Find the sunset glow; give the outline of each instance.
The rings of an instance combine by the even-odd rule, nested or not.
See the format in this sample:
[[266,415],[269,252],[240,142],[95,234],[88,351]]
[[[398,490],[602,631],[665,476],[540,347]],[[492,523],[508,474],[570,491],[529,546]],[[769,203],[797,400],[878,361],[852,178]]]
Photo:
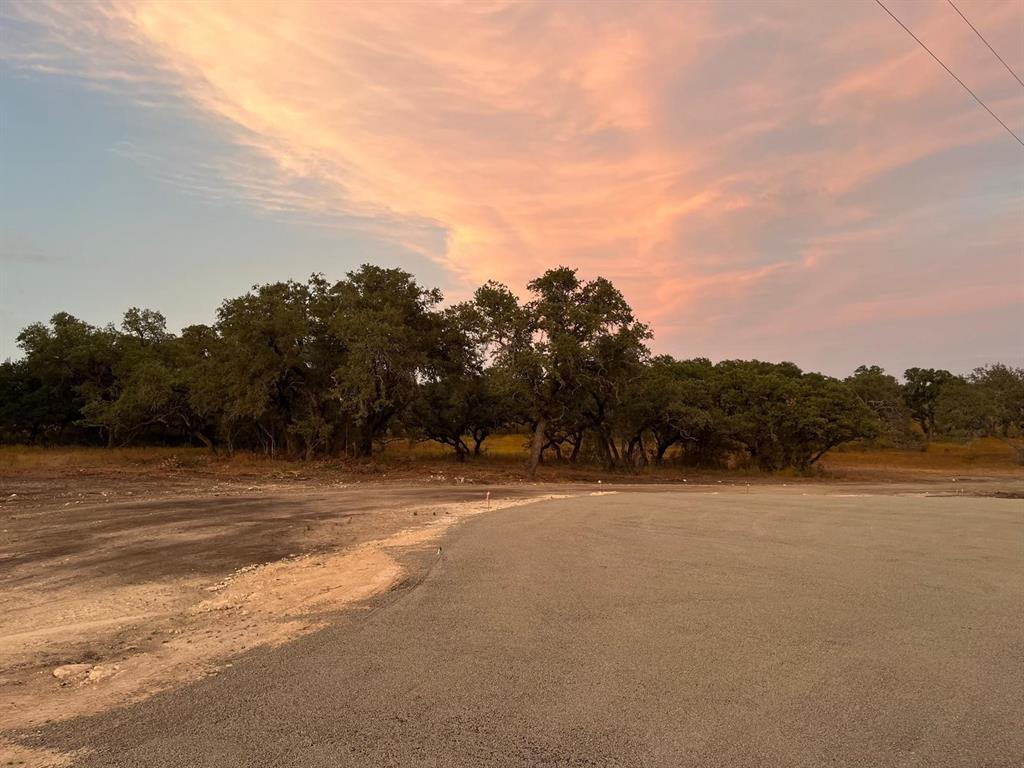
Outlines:
[[[658,350],[685,356],[785,358],[842,375],[867,357],[897,368],[923,358],[962,371],[991,358],[1021,361],[1024,150],[873,3],[567,3],[281,4],[118,2],[108,4],[14,4],[3,11],[0,57],[4,79],[46,88],[56,81],[136,111],[182,119],[232,151],[212,151],[201,142],[127,130],[107,138],[110,158],[183,195],[329,233],[356,232],[417,273],[416,263],[432,264],[449,297],[460,298],[489,278],[519,288],[550,265],[564,264],[613,280],[656,332]],[[946,4],[894,2],[892,7],[1011,127],[1024,128],[1024,91]],[[964,10],[1017,71],[1024,69],[1024,5],[1013,2],[964,2]],[[3,214],[4,269],[26,266],[18,244],[43,242],[47,235]],[[40,289],[28,288],[33,317],[3,316],[4,353],[10,354],[17,324],[58,309]],[[213,311],[190,294],[174,306],[153,297],[174,323],[192,322]],[[199,269],[189,282],[217,281],[213,295],[237,295],[253,281],[243,273],[205,277]],[[338,275],[375,255],[338,248],[335,262],[316,265]],[[275,279],[303,276],[284,254]],[[18,196],[18,179],[6,174],[4,195]],[[118,228],[118,212],[110,209],[105,226]]]

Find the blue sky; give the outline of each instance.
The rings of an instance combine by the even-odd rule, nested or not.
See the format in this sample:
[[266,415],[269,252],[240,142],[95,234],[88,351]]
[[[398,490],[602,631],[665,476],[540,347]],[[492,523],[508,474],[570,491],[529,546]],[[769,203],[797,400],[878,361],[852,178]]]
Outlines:
[[[607,3],[292,3],[258,5],[111,0],[83,3],[10,1],[0,11],[0,358],[18,354],[14,339],[22,326],[65,310],[96,324],[114,322],[133,304],[162,310],[173,328],[213,320],[218,303],[260,282],[324,273],[334,279],[363,262],[402,267],[456,299],[492,277],[519,289],[549,266],[566,265],[613,280],[655,332],[654,350],[686,357],[783,359],[840,376],[862,363],[878,363],[895,372],[916,364],[964,371],[995,360],[1024,365],[1024,150],[879,8],[866,2]],[[890,7],[1016,131],[1024,136],[1024,91],[953,10],[944,4],[893,0]],[[1024,71],[1024,4],[965,0],[959,6],[1017,72]]]
[[0,174],[0,359],[17,356],[16,335],[26,325],[65,310],[94,324],[117,322],[128,307],[140,305],[164,311],[173,327],[212,322],[219,301],[245,292],[252,284],[291,278],[301,279],[317,271],[336,277],[364,262],[403,267],[432,285],[446,286],[446,274],[438,265],[389,242],[315,215],[276,214],[229,196],[219,203],[161,178],[125,150],[143,143],[173,156],[229,155],[234,151],[209,120],[191,119],[177,108],[141,108],[123,95],[100,92],[64,79],[6,70],[0,70]]

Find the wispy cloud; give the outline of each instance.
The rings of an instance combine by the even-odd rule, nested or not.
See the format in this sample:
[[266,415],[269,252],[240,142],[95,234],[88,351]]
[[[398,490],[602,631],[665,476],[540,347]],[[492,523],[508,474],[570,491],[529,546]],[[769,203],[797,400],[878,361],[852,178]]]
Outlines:
[[0,232],[0,264],[10,265],[17,264],[28,264],[39,265],[51,263],[53,259],[41,248],[30,239],[20,234],[11,232]]
[[[1020,233],[1011,215],[992,219],[970,206],[945,208],[944,242],[920,233],[934,223],[913,220],[914,210],[934,210],[935,202],[895,193],[897,176],[946,184],[949,197],[1011,193],[1010,207],[1020,213],[1022,152],[892,21],[871,4],[527,3],[175,3],[138,1],[103,4],[11,5],[0,56],[19,69],[75,76],[156,104],[177,99],[221,125],[241,152],[237,157],[198,159],[190,166],[129,144],[117,148],[168,181],[215,201],[229,195],[265,209],[368,227],[440,262],[468,286],[494,276],[517,285],[552,264],[567,263],[613,278],[667,340],[719,338],[725,350],[739,325],[792,334],[808,319],[796,308],[827,312],[831,325],[855,325],[868,316],[966,311],[983,299],[1020,300],[1001,288]],[[896,3],[896,10],[1015,126],[1024,125],[1024,95],[956,15],[940,4]],[[1007,56],[1019,55],[1020,3],[969,4],[969,16]],[[913,292],[926,261],[906,253],[928,248],[942,278],[892,312],[864,274]],[[448,232],[443,250],[423,233],[436,226]]]

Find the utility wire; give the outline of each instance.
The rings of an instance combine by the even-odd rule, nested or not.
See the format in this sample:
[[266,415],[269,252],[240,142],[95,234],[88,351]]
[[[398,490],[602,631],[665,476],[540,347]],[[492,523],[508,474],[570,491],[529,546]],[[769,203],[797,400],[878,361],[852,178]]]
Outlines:
[[946,70],[948,74],[952,77],[990,114],[1018,143],[1024,146],[1024,141],[1005,124],[959,77],[928,48],[912,31],[879,0],[874,1],[895,21],[938,63]]
[[1000,56],[986,39],[951,0],[946,0],[949,4],[985,44],[996,58],[1001,62],[1006,69],[1017,81],[1024,88],[1024,82],[1012,69],[1004,59]]

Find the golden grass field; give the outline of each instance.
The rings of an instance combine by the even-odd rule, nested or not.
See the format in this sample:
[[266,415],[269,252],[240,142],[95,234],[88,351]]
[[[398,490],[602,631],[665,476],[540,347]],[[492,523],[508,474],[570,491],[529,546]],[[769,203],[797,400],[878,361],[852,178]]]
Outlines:
[[829,469],[889,467],[899,469],[935,470],[970,469],[985,469],[1024,472],[1024,468],[1017,463],[1016,447],[998,438],[980,438],[965,443],[933,442],[927,446],[927,450],[911,449],[866,450],[853,446],[829,452],[822,460]]
[[[231,456],[213,456],[205,448],[161,447],[129,447],[121,448],[0,446],[0,475],[114,469],[145,471],[204,469],[222,473],[256,474],[305,471],[328,466],[340,467],[353,462],[322,460],[309,463],[241,451]],[[913,472],[964,471],[1024,474],[1024,468],[1018,464],[1014,447],[999,439],[984,438],[964,443],[932,442],[926,449],[872,449],[851,445],[832,451],[821,460],[819,472],[830,474],[905,471]],[[395,440],[387,443],[364,472],[400,466],[413,471],[418,466],[434,472],[438,466],[455,465],[451,449],[436,443]],[[515,469],[526,457],[527,438],[522,435],[494,435],[485,442],[483,456],[469,458],[464,467]],[[696,470],[669,463],[664,467],[641,470],[638,474],[668,481],[678,474],[693,474]],[[727,474],[759,474],[751,469]],[[549,464],[548,471],[557,473],[558,465]]]
[[[305,466],[306,462],[281,458],[271,458],[259,453],[240,451],[231,456],[212,456],[208,449],[201,447],[170,447],[146,446],[113,448],[72,446],[43,447],[16,445],[0,445],[0,472],[28,470],[37,471],[74,469],[159,466],[187,468],[212,462],[239,468],[276,466]],[[442,460],[453,456],[451,448],[430,441],[393,440],[388,442],[383,451],[374,458],[379,461]],[[485,455],[478,460],[484,461],[506,459],[512,460],[525,459],[526,437],[518,435],[498,435],[488,439],[485,444]]]

